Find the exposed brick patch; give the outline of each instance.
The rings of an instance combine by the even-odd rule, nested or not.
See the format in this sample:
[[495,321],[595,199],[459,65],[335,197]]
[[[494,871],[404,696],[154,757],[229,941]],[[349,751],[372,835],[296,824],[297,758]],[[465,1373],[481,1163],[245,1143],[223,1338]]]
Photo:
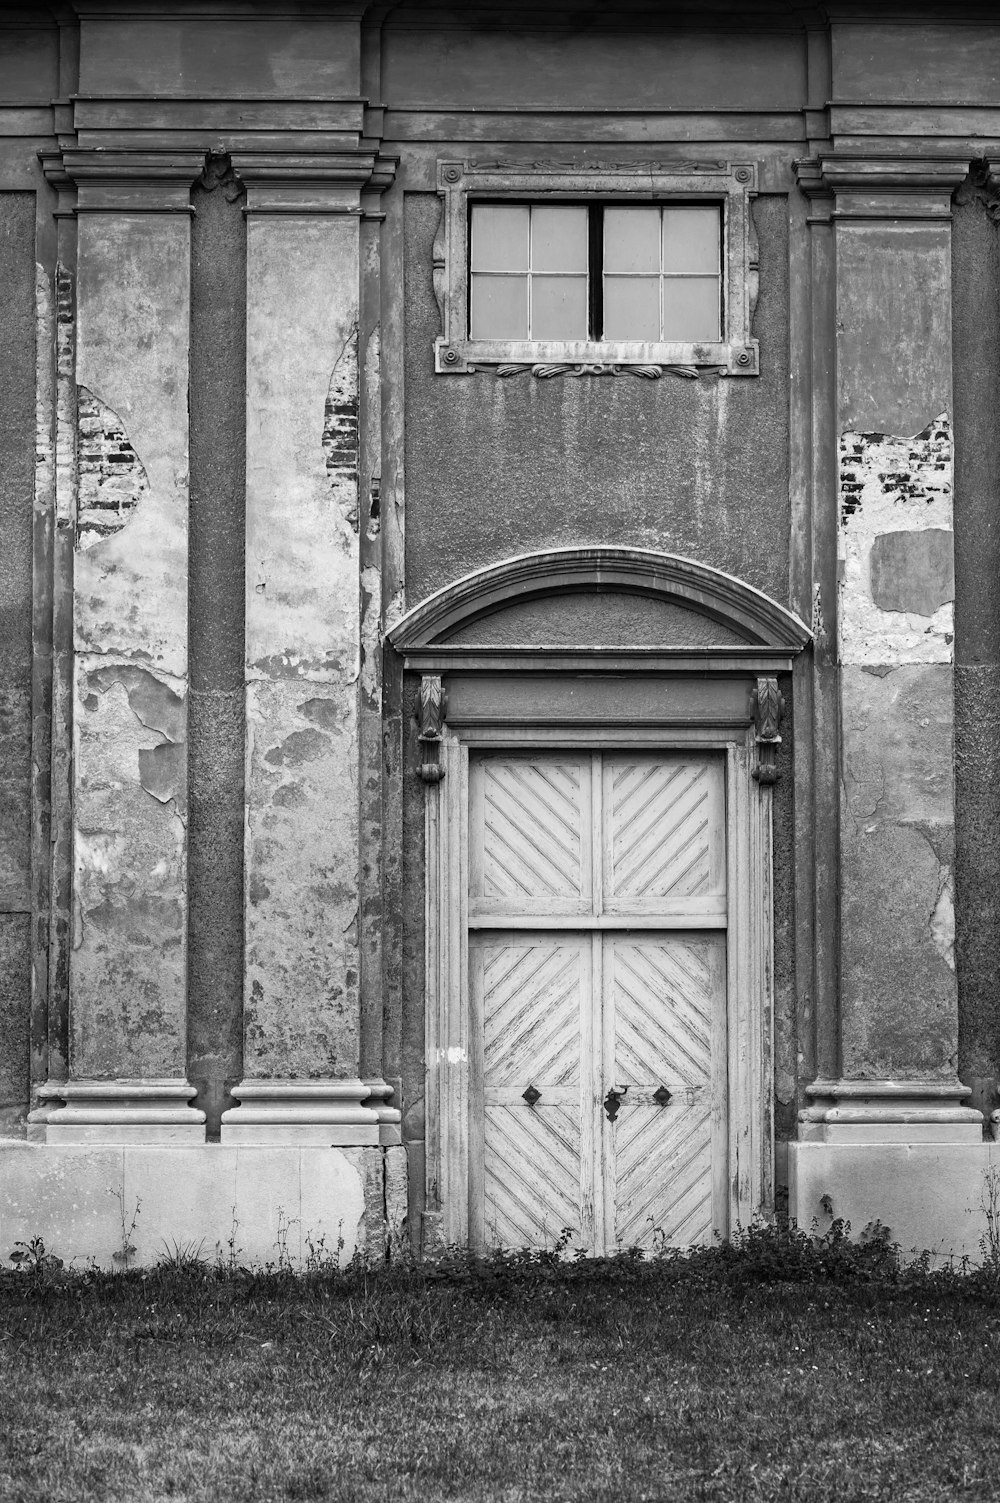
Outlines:
[[841,519],[844,524],[861,506],[865,489],[874,481],[882,498],[891,503],[921,502],[932,504],[941,494],[950,494],[952,473],[952,448],[950,424],[947,416],[943,414],[912,438],[873,433],[845,432],[840,438],[840,471]]
[[839,638],[841,661],[867,667],[953,662],[953,457],[951,423],[943,413],[914,436],[897,436],[876,432],[845,432],[840,437]]
[[117,414],[84,386],[78,386],[78,473],[77,548],[84,551],[118,532],[125,526],[149,489],[147,474]]
[[333,371],[326,399],[322,440],[326,468],[334,498],[345,519],[356,533],[359,527],[358,481],[358,407],[357,330],[355,326],[348,338]]

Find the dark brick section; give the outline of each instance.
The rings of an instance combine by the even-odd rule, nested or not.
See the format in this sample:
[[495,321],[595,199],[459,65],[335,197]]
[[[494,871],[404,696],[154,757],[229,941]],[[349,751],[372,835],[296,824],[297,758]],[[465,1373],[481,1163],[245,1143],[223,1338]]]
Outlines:
[[209,1136],[218,1137],[220,1112],[234,1104],[227,1092],[242,1076],[244,752],[245,323],[246,245],[241,188],[226,157],[212,157],[193,195],[190,388],[190,686],[188,720],[189,754],[189,950],[188,1073],[199,1094],[194,1104],[207,1112]]
[[959,999],[959,1069],[962,1080],[974,1088],[974,1104],[987,1111],[1000,1105],[1000,991],[996,982],[1000,964],[1000,590],[1000,512],[997,505],[997,477],[1000,473],[1000,239],[991,206],[972,182],[956,195],[953,228],[953,282],[955,475],[956,661],[956,950]]

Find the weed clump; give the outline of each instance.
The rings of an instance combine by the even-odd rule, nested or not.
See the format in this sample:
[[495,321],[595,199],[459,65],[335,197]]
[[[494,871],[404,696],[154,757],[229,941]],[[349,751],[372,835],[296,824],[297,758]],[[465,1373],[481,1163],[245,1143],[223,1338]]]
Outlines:
[[[965,1261],[937,1267],[930,1253],[906,1257],[886,1227],[875,1221],[855,1238],[848,1222],[837,1219],[824,1232],[763,1220],[715,1244],[682,1249],[660,1245],[652,1253],[633,1246],[601,1259],[569,1252],[565,1235],[546,1248],[476,1252],[449,1246],[421,1259],[397,1251],[393,1260],[372,1265],[359,1254],[343,1265],[335,1252],[323,1257],[314,1249],[304,1268],[295,1269],[283,1248],[274,1263],[247,1266],[230,1256],[207,1257],[202,1246],[170,1244],[156,1267],[139,1269],[119,1260],[116,1270],[68,1268],[36,1238],[15,1247],[0,1274],[0,1296],[34,1302],[56,1291],[93,1292],[101,1300],[127,1299],[129,1290],[180,1300],[195,1287],[220,1293],[225,1301],[254,1303],[292,1295],[297,1303],[347,1301],[358,1315],[378,1302],[384,1310],[375,1322],[394,1329],[434,1323],[426,1302],[431,1291],[449,1291],[483,1300],[531,1302],[553,1291],[703,1290],[728,1298],[762,1286],[816,1286],[949,1295],[1000,1303],[1000,1258],[987,1258],[976,1268]],[[417,1305],[424,1313],[411,1319]]]

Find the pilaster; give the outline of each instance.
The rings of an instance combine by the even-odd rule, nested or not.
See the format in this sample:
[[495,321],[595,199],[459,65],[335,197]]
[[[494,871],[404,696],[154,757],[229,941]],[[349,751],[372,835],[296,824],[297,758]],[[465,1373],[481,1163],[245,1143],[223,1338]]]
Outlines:
[[[828,206],[833,234],[835,380],[832,395],[837,445],[836,654],[840,732],[839,887],[839,1006],[834,1048],[818,1050],[827,1075],[809,1089],[814,1102],[800,1118],[800,1137],[832,1143],[907,1141],[960,1142],[981,1135],[981,1116],[959,1104],[968,1093],[957,1081],[957,993],[954,956],[953,598],[953,454],[951,418],[951,193],[967,174],[967,161],[926,154],[873,153],[854,157],[833,154],[799,165],[801,186]],[[819,1038],[831,1019],[819,1019]]]
[[247,189],[247,348],[246,767],[244,1081],[232,1092],[241,1104],[223,1115],[222,1142],[281,1141],[371,1144],[392,1140],[395,1112],[382,1079],[362,1078],[360,1042],[359,686],[361,657],[361,553],[359,325],[361,192],[378,170],[372,152],[319,158],[234,153],[233,162]]
[[[96,153],[68,147],[52,169],[77,191],[63,188],[61,210],[76,216],[75,371],[60,364],[61,465],[57,522],[73,541],[72,945],[69,968],[69,1080],[43,1087],[36,1123],[50,1141],[157,1141],[202,1138],[204,1115],[187,1105],[194,1092],[186,1080],[186,792],[188,397],[190,183],[201,168],[200,154]],[[73,288],[62,298],[72,318]]]

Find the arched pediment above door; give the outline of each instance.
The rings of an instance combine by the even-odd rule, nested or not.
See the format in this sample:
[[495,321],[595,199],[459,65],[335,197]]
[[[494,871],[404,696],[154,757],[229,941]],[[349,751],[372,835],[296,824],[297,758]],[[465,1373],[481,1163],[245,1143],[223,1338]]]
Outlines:
[[812,640],[808,627],[785,607],[737,578],[693,560],[661,552],[624,547],[573,547],[523,554],[471,573],[439,590],[408,612],[389,633],[389,640],[414,670],[439,671],[451,668],[497,667],[501,657],[509,667],[638,668],[735,668],[779,671]]

